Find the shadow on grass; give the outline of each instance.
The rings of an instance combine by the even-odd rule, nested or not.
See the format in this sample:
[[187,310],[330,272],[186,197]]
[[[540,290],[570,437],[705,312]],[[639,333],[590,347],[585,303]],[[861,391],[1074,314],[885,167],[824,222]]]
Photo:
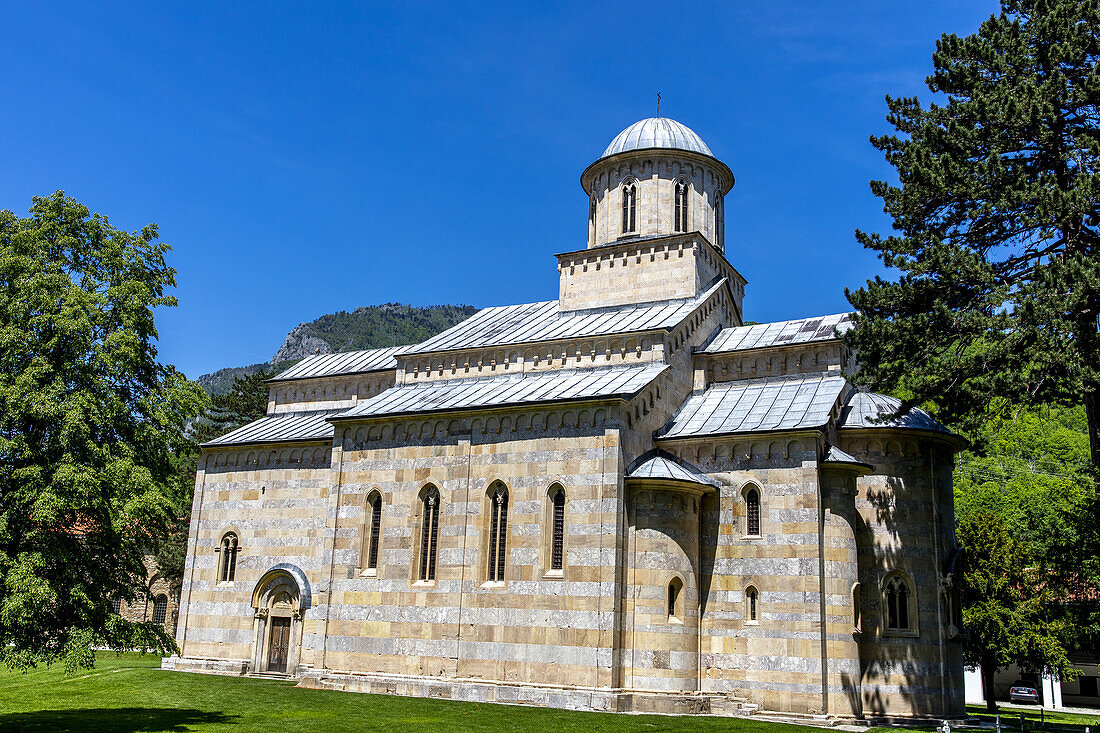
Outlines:
[[0,731],[16,733],[46,732],[59,733],[95,732],[130,733],[161,731],[186,731],[192,726],[211,723],[233,723],[235,717],[218,712],[210,712],[192,709],[164,708],[93,708],[89,709],[49,710],[0,714]]

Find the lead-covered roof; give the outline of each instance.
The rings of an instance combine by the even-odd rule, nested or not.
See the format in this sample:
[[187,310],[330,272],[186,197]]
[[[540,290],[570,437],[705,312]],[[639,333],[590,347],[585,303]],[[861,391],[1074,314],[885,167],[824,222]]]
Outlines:
[[394,387],[343,413],[339,417],[364,417],[494,407],[511,405],[574,400],[633,396],[669,367],[661,362],[646,365],[557,371],[517,376],[449,380]]
[[302,413],[263,417],[228,433],[203,444],[205,446],[214,447],[245,444],[286,442],[318,440],[330,440],[333,435],[333,425],[326,420],[340,410],[300,414]]
[[704,350],[705,353],[718,353],[797,344],[836,339],[839,333],[843,333],[852,327],[851,313],[830,315],[722,329]]
[[269,381],[279,381],[310,378],[379,371],[396,370],[397,364],[394,356],[407,346],[394,347],[309,356],[275,376]]
[[896,428],[925,430],[952,434],[947,428],[930,416],[927,412],[915,407],[902,414],[897,414],[902,402],[895,398],[880,394],[868,392],[854,392],[842,411],[838,426],[842,428]]
[[696,467],[662,451],[656,450],[644,455],[637,460],[635,465],[627,473],[625,478],[632,479],[647,479],[681,481],[699,484],[710,487],[720,487],[719,482]]
[[658,433],[658,438],[667,438],[819,428],[828,423],[831,413],[845,387],[846,380],[837,373],[814,373],[712,384],[701,394],[691,396],[670,423]]
[[459,324],[417,345],[406,347],[397,353],[407,355],[565,339],[602,336],[660,329],[671,329],[682,321],[726,283],[724,277],[698,297],[573,311],[560,311],[558,300],[516,305],[485,308]]

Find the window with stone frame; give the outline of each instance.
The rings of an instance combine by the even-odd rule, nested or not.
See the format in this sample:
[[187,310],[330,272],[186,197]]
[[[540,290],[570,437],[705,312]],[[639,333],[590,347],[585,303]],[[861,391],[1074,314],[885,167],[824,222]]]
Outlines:
[[491,487],[489,493],[489,516],[487,560],[487,581],[492,582],[503,582],[505,578],[505,571],[507,552],[508,500],[508,492],[505,486],[498,482]]
[[688,231],[689,186],[686,180],[682,179],[678,179],[675,183],[674,212],[674,232],[680,233]]
[[367,499],[366,521],[364,527],[364,537],[365,543],[362,551],[361,568],[365,571],[377,571],[381,535],[382,499],[381,494],[377,491],[372,491]]
[[669,582],[667,586],[667,614],[670,621],[682,621],[683,617],[683,581],[678,577],[673,577]]
[[851,594],[852,599],[853,629],[857,633],[861,631],[862,616],[861,595],[861,584],[857,582],[853,584]]
[[155,597],[153,606],[152,617],[152,623],[160,625],[164,625],[167,615],[168,597],[162,594]]
[[757,624],[759,621],[759,592],[755,586],[749,585],[745,591],[745,612],[744,617],[747,624]]
[[760,493],[758,489],[754,487],[750,487],[744,493],[746,508],[745,534],[751,536],[761,536],[761,518]]
[[883,587],[883,599],[884,625],[887,633],[912,633],[916,631],[916,597],[914,589],[907,576],[900,572],[895,572],[888,576]]
[[220,543],[219,550],[221,556],[219,566],[219,582],[232,582],[235,577],[235,571],[239,549],[239,545],[237,535],[232,532],[227,532],[222,538]]
[[118,598],[113,598],[111,601],[112,612],[116,614],[121,614],[121,600]]
[[422,515],[420,545],[419,570],[418,577],[419,581],[434,581],[436,576],[436,566],[438,550],[440,499],[439,491],[433,486],[429,486],[422,492],[421,509]]
[[636,232],[636,226],[637,190],[636,181],[629,179],[622,187],[622,233],[625,234]]
[[550,555],[550,570],[555,571],[562,571],[564,566],[564,538],[565,516],[565,493],[564,488],[556,484],[550,491],[551,503],[551,532]]

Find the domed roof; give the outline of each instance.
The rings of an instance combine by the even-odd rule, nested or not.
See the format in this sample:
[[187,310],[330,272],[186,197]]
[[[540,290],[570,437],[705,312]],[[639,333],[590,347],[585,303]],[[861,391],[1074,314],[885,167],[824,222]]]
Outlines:
[[683,150],[714,157],[710,149],[694,131],[677,121],[667,118],[654,117],[641,120],[631,125],[618,134],[603,152],[601,159],[620,153],[635,150],[654,148],[661,148]]

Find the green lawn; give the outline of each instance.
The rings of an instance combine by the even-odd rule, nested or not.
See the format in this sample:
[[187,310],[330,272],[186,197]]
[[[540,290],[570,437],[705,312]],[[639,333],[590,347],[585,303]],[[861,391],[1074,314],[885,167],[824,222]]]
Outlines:
[[733,718],[642,716],[607,714],[301,689],[285,682],[160,671],[158,658],[130,654],[122,656],[102,654],[94,671],[68,678],[60,668],[40,669],[24,674],[0,670],[0,731],[94,732],[131,733],[150,731],[234,731],[240,733],[378,731],[417,733],[424,731],[601,731],[612,733],[619,731],[738,731],[742,733],[807,733],[804,727]]
[[[1039,730],[1040,713],[1037,707],[1014,706],[1010,707],[1001,706],[1000,710],[1002,727],[1019,728],[1020,714],[1025,714],[1025,730]],[[1078,726],[1082,729],[1086,726],[1095,727],[1100,725],[1100,711],[1095,715],[1087,715],[1059,712],[1044,711],[1043,718],[1047,726],[1065,727]],[[983,721],[994,722],[995,716],[986,712],[985,705],[970,705],[967,709],[968,714]]]

